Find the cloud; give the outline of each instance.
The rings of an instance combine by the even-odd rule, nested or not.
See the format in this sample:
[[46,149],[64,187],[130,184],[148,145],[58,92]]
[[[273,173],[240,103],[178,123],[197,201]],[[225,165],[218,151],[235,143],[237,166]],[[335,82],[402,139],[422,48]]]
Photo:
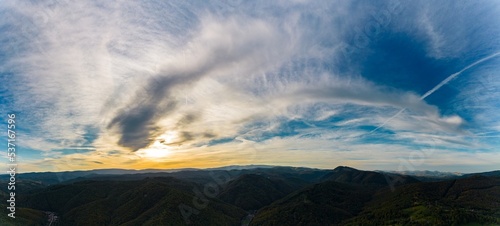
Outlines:
[[[291,50],[284,47],[280,42],[285,37],[276,32],[271,26],[262,21],[243,20],[215,21],[205,19],[200,32],[191,43],[193,50],[189,64],[183,67],[176,68],[176,62],[169,63],[156,75],[149,79],[145,86],[130,103],[113,118],[107,128],[117,128],[121,136],[119,141],[120,145],[136,150],[147,147],[158,134],[160,129],[155,125],[162,117],[168,117],[169,113],[176,110],[178,102],[172,94],[173,89],[191,85],[205,76],[209,76],[218,73],[229,73],[225,70],[234,68],[234,65],[238,65],[239,70],[247,70],[253,67],[265,68],[266,64],[271,66],[274,61],[280,60],[276,54],[283,54]],[[192,139],[190,134],[184,131],[183,135],[186,140]],[[272,62],[266,61],[267,57],[271,58]],[[272,47],[274,52],[269,51]]]
[[[492,150],[499,145],[492,139],[476,137],[496,135],[498,131],[496,97],[498,62],[496,58],[481,60],[499,51],[500,43],[496,35],[499,28],[492,18],[500,8],[498,3],[488,2],[483,6],[475,6],[468,3],[380,3],[296,1],[263,2],[232,4],[146,1],[142,2],[99,2],[60,1],[56,5],[50,2],[26,3],[9,2],[1,6],[0,27],[2,45],[0,91],[5,99],[0,101],[0,113],[19,112],[22,133],[27,135],[20,142],[25,148],[63,155],[39,161],[52,164],[62,159],[61,166],[72,160],[79,161],[81,167],[112,164],[116,160],[116,166],[144,167],[150,166],[179,166],[191,158],[216,164],[218,159],[226,163],[251,162],[273,161],[298,165],[302,159],[312,166],[328,166],[324,158],[337,163],[370,164],[361,159],[363,151],[374,149],[367,155],[379,166],[395,164],[390,155],[406,156],[408,151],[435,145],[436,151],[448,154]],[[153,150],[170,150],[169,159],[147,160],[144,153]],[[464,14],[477,19],[472,22],[460,19]],[[72,153],[79,147],[91,150],[85,153]],[[457,154],[457,160],[476,164]],[[478,155],[471,154],[467,157],[479,159]]]

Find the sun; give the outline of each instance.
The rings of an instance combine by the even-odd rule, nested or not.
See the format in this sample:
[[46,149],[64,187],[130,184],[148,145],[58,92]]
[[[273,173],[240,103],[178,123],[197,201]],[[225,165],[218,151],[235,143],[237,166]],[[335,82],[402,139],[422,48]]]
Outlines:
[[160,159],[165,158],[171,155],[171,150],[170,150],[166,148],[145,148],[147,149],[142,149],[136,152],[136,154],[142,157],[154,159]]
[[162,159],[168,157],[172,154],[172,147],[168,146],[163,143],[168,143],[173,141],[175,138],[175,134],[171,132],[169,132],[162,135],[156,139],[154,143],[147,147],[143,149],[138,150],[136,153],[138,155],[145,158],[156,159]]
[[154,143],[145,148],[141,149],[136,152],[136,154],[144,158],[147,158],[155,160],[160,160],[170,156],[172,153],[172,147],[167,145],[166,144],[174,142],[177,137],[176,133],[173,131],[168,131],[163,134],[159,136],[155,139]]

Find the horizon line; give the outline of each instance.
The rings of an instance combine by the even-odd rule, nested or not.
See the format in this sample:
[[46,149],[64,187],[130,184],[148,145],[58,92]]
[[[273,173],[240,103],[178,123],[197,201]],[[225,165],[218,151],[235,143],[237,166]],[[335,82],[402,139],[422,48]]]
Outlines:
[[[279,167],[302,168],[322,170],[332,170],[339,167],[347,167],[363,171],[371,171],[375,172],[379,171],[386,172],[422,172],[429,171],[433,172],[469,174],[491,172],[500,171],[500,169],[492,170],[488,171],[468,172],[468,173],[457,171],[450,171],[428,170],[403,170],[405,171],[397,170],[377,170],[379,169],[371,170],[361,169],[349,166],[343,165],[339,165],[333,168],[324,168],[301,166],[279,165],[255,164],[251,164],[247,165],[229,165],[214,167],[208,167],[204,168],[200,167],[173,168],[147,168],[141,169],[119,168],[108,168],[90,169],[84,170],[62,171],[36,171],[17,173],[16,174],[42,173],[61,173],[80,172],[84,172],[104,170],[113,170],[136,171],[136,172],[143,171],[151,170],[166,171],[199,170],[204,170],[217,169],[231,167],[249,167],[262,168],[267,167],[272,168]],[[0,175],[6,175],[10,174],[6,171],[2,171]]]

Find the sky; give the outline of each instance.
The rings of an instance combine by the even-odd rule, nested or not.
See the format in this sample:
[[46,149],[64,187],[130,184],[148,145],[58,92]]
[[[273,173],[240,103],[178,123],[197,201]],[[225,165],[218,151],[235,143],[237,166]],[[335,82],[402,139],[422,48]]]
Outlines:
[[[500,2],[483,0],[478,4],[474,1],[311,1],[307,0],[247,1],[238,0],[218,1],[93,1],[56,0],[24,1],[2,0],[0,6],[0,112],[3,130],[7,131],[7,114],[16,113],[16,155],[20,172],[63,171],[111,168],[138,169],[205,168],[218,166],[259,164],[332,168],[343,165],[369,170],[434,170],[454,172],[480,172],[500,169]],[[4,149],[0,160],[6,165],[8,160]],[[7,144],[6,132],[1,134],[0,143]]]

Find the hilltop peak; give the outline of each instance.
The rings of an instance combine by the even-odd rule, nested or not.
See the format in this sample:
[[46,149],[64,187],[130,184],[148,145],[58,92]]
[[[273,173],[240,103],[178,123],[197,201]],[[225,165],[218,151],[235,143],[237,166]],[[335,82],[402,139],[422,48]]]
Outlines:
[[345,166],[339,166],[335,168],[334,170],[335,172],[339,172],[343,171],[341,172],[356,171],[361,171],[359,170],[351,167]]

